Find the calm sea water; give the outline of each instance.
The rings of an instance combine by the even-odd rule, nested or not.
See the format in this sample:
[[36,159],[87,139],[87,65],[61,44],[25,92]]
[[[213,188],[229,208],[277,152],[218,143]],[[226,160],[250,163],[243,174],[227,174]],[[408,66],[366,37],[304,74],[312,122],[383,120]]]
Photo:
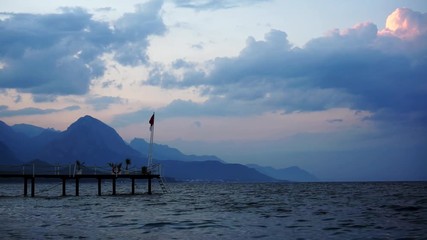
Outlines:
[[[48,239],[71,238],[107,239],[264,239],[427,239],[427,183],[412,182],[408,183],[399,183],[284,183],[262,184],[183,184],[168,184],[172,193],[160,194],[159,188],[154,187],[154,195],[142,194],[146,189],[146,185],[138,185],[137,189],[141,194],[132,196],[127,194],[130,190],[130,185],[123,183],[118,185],[119,195],[97,196],[96,184],[82,184],[80,197],[72,196],[74,188],[73,184],[68,184],[67,197],[58,197],[61,193],[60,184],[37,184],[36,198],[22,197],[22,184],[0,184],[0,239]],[[111,184],[105,183],[103,187],[103,194],[111,194]]]

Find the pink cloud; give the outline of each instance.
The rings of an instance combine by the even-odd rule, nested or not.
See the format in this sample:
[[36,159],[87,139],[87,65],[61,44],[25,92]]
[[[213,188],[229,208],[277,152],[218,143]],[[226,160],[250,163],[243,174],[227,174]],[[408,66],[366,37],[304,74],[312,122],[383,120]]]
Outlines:
[[393,36],[397,37],[401,39],[413,39],[423,35],[427,34],[427,13],[423,13],[417,12],[407,8],[398,8],[387,17],[386,24],[386,28],[380,31],[379,34],[385,36]]

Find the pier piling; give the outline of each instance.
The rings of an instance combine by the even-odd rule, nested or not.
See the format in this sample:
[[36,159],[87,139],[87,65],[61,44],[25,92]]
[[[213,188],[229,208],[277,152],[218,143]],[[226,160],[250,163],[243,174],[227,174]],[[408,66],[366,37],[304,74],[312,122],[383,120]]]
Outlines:
[[75,195],[78,196],[79,196],[79,179],[77,176],[75,179]]
[[28,184],[28,178],[24,177],[24,196],[26,197],[27,196]]
[[31,180],[31,197],[34,197],[35,195],[35,177],[32,177]]
[[101,178],[97,178],[98,184],[98,196],[101,196],[101,187],[102,179]]
[[66,179],[64,176],[62,179],[62,196],[66,196]]
[[[112,195],[117,195],[117,179],[131,179],[131,189],[130,194],[136,194],[136,179],[142,179],[147,180],[147,193],[152,195],[152,178],[160,178],[160,174],[129,174],[121,175],[101,174],[97,173],[97,175],[92,174],[76,175],[62,174],[58,174],[56,171],[55,174],[38,174],[32,173],[24,174],[0,173],[0,178],[23,178],[23,196],[27,196],[31,194],[31,197],[35,197],[36,179],[57,179],[61,181],[60,185],[62,185],[62,192],[60,192],[61,196],[67,196],[66,188],[67,186],[67,180],[72,179],[75,181],[75,196],[80,196],[80,179],[91,179],[96,180],[97,184],[97,192],[100,197],[102,194],[102,184],[103,180],[112,180]],[[32,193],[28,193],[29,189],[29,179],[31,182],[30,188]]]
[[148,181],[148,194],[152,194],[152,190],[151,187],[152,183],[151,182],[151,178],[149,178]]
[[115,195],[116,195],[116,178],[112,178],[112,194]]

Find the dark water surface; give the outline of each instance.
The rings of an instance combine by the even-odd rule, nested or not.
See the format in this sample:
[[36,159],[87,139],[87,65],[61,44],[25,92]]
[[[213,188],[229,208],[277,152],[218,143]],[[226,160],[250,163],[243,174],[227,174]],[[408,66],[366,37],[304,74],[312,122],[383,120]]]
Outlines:
[[[159,194],[159,188],[154,188],[154,194],[126,195],[130,190],[129,184],[118,185],[119,196],[97,196],[96,183],[80,185],[80,197],[72,196],[74,187],[71,183],[67,188],[68,197],[58,197],[61,193],[61,187],[54,183],[37,184],[36,198],[22,197],[22,184],[0,184],[0,239],[50,239],[67,238],[112,239],[299,239],[427,239],[427,183],[411,182],[389,183],[284,183],[262,184],[183,184],[169,184],[172,193]],[[103,194],[111,193],[111,187],[107,182],[103,188]],[[145,185],[136,187],[141,192],[145,190]]]

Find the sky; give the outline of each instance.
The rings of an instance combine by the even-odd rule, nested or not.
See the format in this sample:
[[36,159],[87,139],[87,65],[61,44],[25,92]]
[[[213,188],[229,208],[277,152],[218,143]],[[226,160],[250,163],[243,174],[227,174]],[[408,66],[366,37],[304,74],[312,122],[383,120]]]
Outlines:
[[68,0],[48,1],[0,0],[0,119],[10,125],[24,123],[64,130],[81,116],[90,115],[114,127],[127,142],[136,137],[149,139],[149,117],[156,112],[155,142],[173,146],[188,154],[215,155],[230,163],[255,164],[280,168],[298,166],[327,181],[380,180],[427,180],[427,3],[423,0],[418,1],[388,0],[311,1],[229,0],[99,1]]

